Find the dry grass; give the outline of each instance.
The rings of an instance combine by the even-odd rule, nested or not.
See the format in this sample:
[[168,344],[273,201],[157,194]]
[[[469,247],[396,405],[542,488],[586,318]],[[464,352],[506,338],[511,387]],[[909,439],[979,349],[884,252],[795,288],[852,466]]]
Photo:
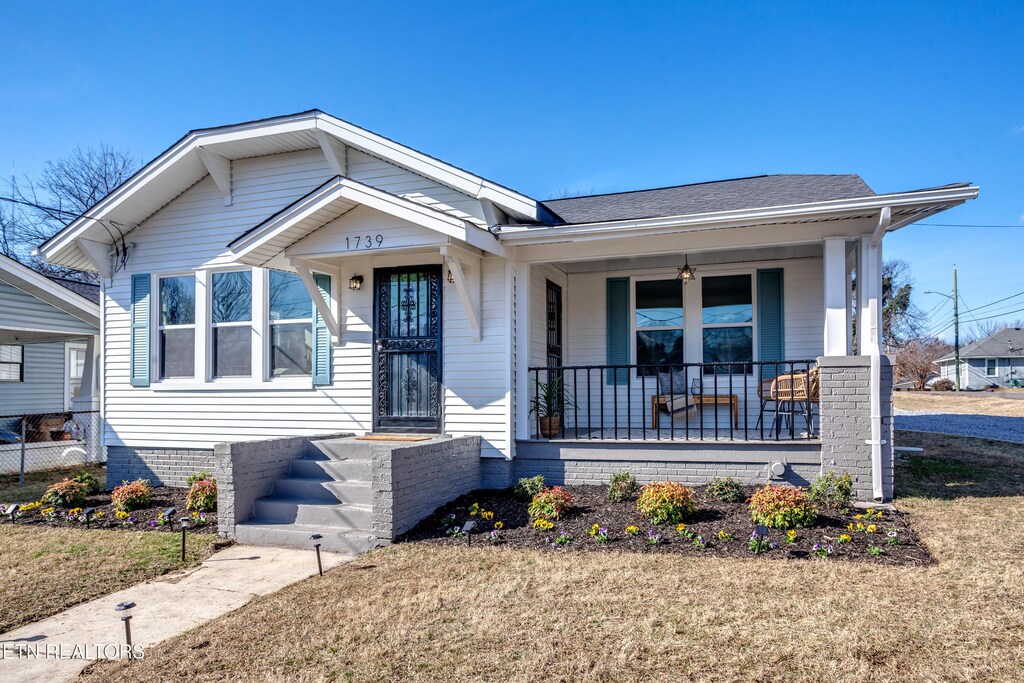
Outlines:
[[588,554],[404,545],[374,552],[353,563],[253,602],[244,608],[148,651],[144,662],[99,664],[86,679],[123,682],[156,680],[383,681],[1011,681],[1024,679],[1024,571],[1019,540],[1024,534],[1024,447],[951,437],[900,434],[903,445],[927,444],[926,457],[901,464],[899,478],[915,494],[900,501],[940,563],[929,568],[903,568],[823,561],[775,561],[624,554]]
[[18,487],[19,477],[18,473],[0,475],[0,504],[25,503],[37,500],[43,495],[50,484],[60,481],[82,471],[88,471],[102,483],[106,481],[106,471],[104,465],[84,465],[80,467],[58,469],[25,473],[25,487]]
[[[0,526],[0,633],[46,617],[78,604],[180,568],[180,535],[167,533],[59,528],[21,527],[7,523]],[[216,536],[195,534],[189,536],[187,547],[188,566],[194,565],[213,552]]]
[[1021,396],[1024,392],[1009,390],[997,392],[894,392],[894,406],[899,409],[945,413],[976,414],[1010,417],[1024,417],[1024,398],[1007,398],[1012,395]]

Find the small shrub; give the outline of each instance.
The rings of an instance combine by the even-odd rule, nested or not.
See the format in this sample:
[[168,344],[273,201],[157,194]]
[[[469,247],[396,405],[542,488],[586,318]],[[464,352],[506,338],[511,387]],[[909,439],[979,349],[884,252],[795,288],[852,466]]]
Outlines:
[[545,481],[543,475],[537,475],[530,478],[521,478],[514,487],[514,494],[519,497],[525,499],[531,499],[545,488]]
[[125,482],[113,490],[111,500],[115,510],[128,512],[149,506],[151,502],[152,490],[147,480],[139,479],[132,482]]
[[742,484],[731,476],[723,478],[715,478],[708,484],[707,489],[708,494],[725,502],[735,503],[739,503],[745,500]]
[[833,472],[829,472],[819,475],[812,483],[810,489],[811,498],[817,506],[842,510],[848,509],[852,500],[853,491],[852,478],[849,473],[843,473],[839,475]]
[[65,479],[48,487],[42,498],[45,503],[60,509],[66,509],[79,507],[85,503],[88,488],[87,484],[71,479]]
[[607,492],[607,500],[614,503],[621,502],[633,498],[637,493],[639,486],[635,476],[627,471],[623,471],[612,475],[610,481]]
[[208,512],[212,511],[216,508],[217,500],[217,485],[215,480],[209,479],[200,479],[191,484],[186,499],[186,509],[198,512]]
[[652,524],[675,523],[681,522],[683,518],[696,512],[696,502],[693,490],[679,483],[667,482],[654,482],[643,487],[637,502],[637,509],[651,520]]
[[753,522],[773,528],[786,529],[811,526],[816,521],[817,511],[808,493],[803,489],[780,485],[767,485],[753,493],[749,506]]
[[574,500],[571,494],[559,485],[544,490],[534,495],[528,509],[528,513],[531,520],[541,520],[553,521],[558,519],[573,506]]
[[954,381],[948,378],[940,378],[932,383],[930,387],[932,391],[952,391],[955,389],[955,385]]
[[187,486],[191,488],[197,481],[210,480],[214,479],[212,475],[204,471],[200,471],[200,472],[192,474],[187,477],[186,482]]
[[101,492],[103,488],[98,479],[93,474],[85,470],[75,473],[71,480],[87,485],[87,495],[92,495]]

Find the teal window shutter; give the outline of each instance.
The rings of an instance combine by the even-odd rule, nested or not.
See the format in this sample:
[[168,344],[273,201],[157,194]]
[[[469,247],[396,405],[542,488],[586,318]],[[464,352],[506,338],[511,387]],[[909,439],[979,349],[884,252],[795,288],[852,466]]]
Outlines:
[[[758,293],[758,309],[759,357],[760,361],[785,361],[784,338],[784,318],[783,269],[761,269],[757,271]],[[762,379],[774,378],[777,372],[773,366],[762,366]]]
[[[312,383],[316,386],[331,385],[331,339],[329,330],[317,307],[313,303],[313,358]],[[326,301],[330,302],[330,275],[315,273],[314,279],[320,294]]]
[[[608,365],[625,365],[629,363],[630,353],[629,326],[629,278],[607,278],[606,283],[606,359]],[[607,369],[606,374],[606,384],[628,384],[629,369]]]
[[150,383],[150,362],[151,278],[150,274],[133,274],[131,281],[131,297],[130,370],[130,385],[137,387],[148,387]]

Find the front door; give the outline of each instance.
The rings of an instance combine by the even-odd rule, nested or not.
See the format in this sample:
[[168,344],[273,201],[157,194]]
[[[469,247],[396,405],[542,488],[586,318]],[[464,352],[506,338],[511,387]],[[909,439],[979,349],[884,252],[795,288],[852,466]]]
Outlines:
[[441,428],[441,371],[442,297],[441,268],[437,264],[398,268],[378,269],[374,271],[375,294],[374,321],[375,347],[374,355],[375,385],[374,430],[381,432],[439,432]]

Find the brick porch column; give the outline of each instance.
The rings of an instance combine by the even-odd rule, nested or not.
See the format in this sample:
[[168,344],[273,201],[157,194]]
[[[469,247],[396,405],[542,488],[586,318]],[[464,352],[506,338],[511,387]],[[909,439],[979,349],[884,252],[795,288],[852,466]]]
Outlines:
[[[822,444],[821,454],[823,471],[848,472],[853,478],[855,496],[861,500],[872,500],[872,480],[870,407],[870,356],[828,356],[817,358],[820,371],[820,433]],[[881,395],[882,437],[885,442],[882,446],[882,479],[883,501],[891,500],[893,493],[892,419],[892,367],[888,357],[881,356]]]

